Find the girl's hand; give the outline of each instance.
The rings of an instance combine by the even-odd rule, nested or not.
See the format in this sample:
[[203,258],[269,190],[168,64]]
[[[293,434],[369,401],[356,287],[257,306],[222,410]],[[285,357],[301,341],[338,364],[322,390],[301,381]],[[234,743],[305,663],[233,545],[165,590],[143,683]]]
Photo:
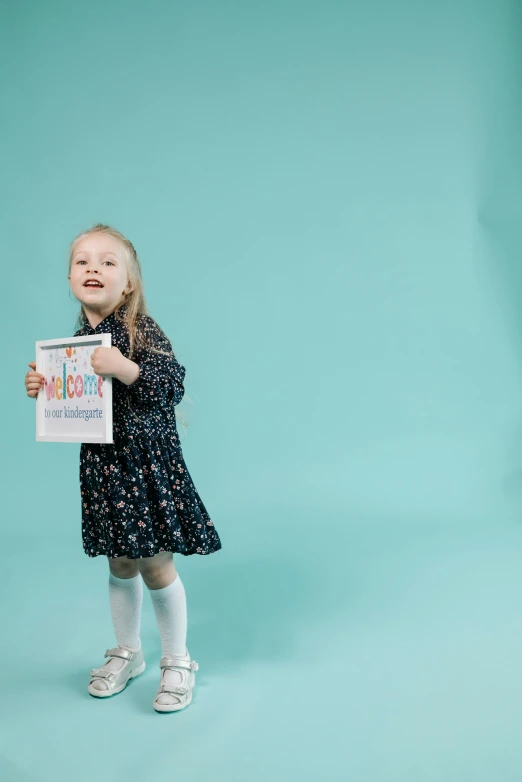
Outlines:
[[32,398],[36,398],[40,389],[44,384],[44,376],[36,371],[36,363],[34,362],[28,364],[32,369],[34,371],[27,371],[25,378],[25,383],[27,395]]
[[96,374],[106,376],[116,376],[122,371],[123,367],[127,360],[116,346],[108,348],[104,347],[99,347],[94,350],[91,356],[91,366]]

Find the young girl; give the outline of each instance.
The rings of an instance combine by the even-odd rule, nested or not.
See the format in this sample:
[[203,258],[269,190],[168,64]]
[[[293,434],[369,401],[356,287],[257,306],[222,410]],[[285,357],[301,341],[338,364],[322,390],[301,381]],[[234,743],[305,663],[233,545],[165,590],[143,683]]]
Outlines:
[[[109,599],[117,646],[105,652],[108,662],[92,670],[87,692],[100,699],[123,691],[128,681],[145,670],[140,634],[143,580],[149,590],[162,642],[161,677],[153,705],[157,712],[179,711],[191,703],[197,665],[186,648],[187,615],[185,590],[173,563],[173,551],[183,555],[216,553],[221,547],[220,538],[198,494],[184,462],[176,424],[175,407],[184,395],[185,368],[177,361],[167,336],[147,313],[139,260],[131,242],[110,226],[97,225],[75,238],[70,248],[69,267],[70,288],[81,305],[76,336],[111,332],[111,348],[98,347],[92,352],[91,365],[95,374],[113,377],[113,444],[80,444],[80,476],[83,548],[88,557],[107,556],[109,565]],[[45,381],[32,362],[25,379],[28,396],[36,398]]]

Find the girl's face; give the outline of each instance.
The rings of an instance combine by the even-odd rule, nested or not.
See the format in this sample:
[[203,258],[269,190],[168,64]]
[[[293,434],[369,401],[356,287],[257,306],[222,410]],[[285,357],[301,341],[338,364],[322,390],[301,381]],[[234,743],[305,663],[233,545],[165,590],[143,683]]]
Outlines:
[[[70,285],[74,295],[83,305],[85,311],[103,315],[112,313],[123,300],[125,295],[132,290],[128,277],[124,248],[118,240],[111,236],[100,233],[89,234],[78,241],[74,249],[69,276]],[[91,283],[95,280],[99,285]]]

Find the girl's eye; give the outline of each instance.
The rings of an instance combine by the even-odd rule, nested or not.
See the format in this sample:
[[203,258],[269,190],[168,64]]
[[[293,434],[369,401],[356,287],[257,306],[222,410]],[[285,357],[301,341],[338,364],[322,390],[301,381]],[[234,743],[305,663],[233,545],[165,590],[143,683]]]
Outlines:
[[[79,260],[75,263],[79,264],[86,263],[86,261],[84,260]],[[111,265],[116,265],[112,262],[110,261],[106,261],[103,263],[109,263]]]

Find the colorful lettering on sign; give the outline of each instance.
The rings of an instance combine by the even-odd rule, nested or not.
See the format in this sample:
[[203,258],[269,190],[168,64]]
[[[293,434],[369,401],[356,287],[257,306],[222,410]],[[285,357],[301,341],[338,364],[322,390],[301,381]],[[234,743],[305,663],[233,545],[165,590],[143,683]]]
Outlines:
[[[64,360],[63,369],[63,377],[52,375],[49,379],[45,377],[45,389],[47,400],[54,398],[65,401],[69,398],[78,397],[85,395],[91,395],[103,398],[103,377],[95,374],[75,374],[67,374],[66,363]],[[71,349],[67,347],[66,352]]]

